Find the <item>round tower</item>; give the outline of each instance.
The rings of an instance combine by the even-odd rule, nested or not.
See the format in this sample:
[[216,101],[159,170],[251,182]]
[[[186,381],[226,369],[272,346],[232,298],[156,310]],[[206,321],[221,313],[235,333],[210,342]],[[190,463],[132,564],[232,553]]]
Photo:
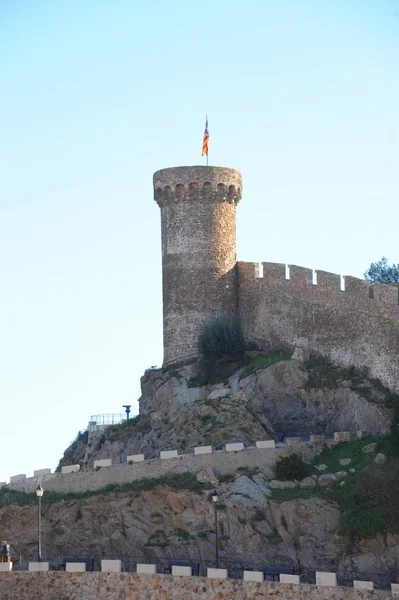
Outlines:
[[164,365],[198,355],[197,344],[198,336],[202,323],[210,317],[222,314],[235,316],[237,303],[236,258],[236,206],[241,198],[242,178],[239,172],[231,168],[200,166],[161,169],[154,174],[154,197],[161,209],[163,288],[163,327]]

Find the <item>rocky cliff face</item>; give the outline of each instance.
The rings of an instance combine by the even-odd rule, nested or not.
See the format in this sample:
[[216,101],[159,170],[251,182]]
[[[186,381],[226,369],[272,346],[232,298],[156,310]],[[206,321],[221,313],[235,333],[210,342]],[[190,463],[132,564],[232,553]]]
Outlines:
[[[43,505],[43,555],[45,559],[66,556],[89,555],[94,557],[98,568],[101,558],[123,557],[127,566],[142,560],[166,564],[167,559],[190,559],[201,562],[202,567],[213,566],[215,551],[214,507],[209,498],[209,491],[173,490],[163,484],[137,494],[131,493],[113,493]],[[396,563],[399,536],[380,537],[350,550],[337,532],[340,513],[337,506],[321,498],[298,499],[279,503],[270,499],[266,479],[261,475],[237,474],[230,482],[216,482],[220,499],[218,515],[218,527],[221,564],[231,569],[245,567],[260,568],[264,565],[293,565],[301,570],[304,577],[316,568],[352,573],[381,573],[393,578],[389,571]],[[3,536],[10,540],[13,555],[26,560],[35,558],[37,538],[37,507],[0,507],[0,524]]]
[[[273,491],[268,471],[260,466],[255,469],[245,467],[229,474],[208,468],[196,474],[200,488],[172,489],[165,480],[132,491],[103,492],[87,497],[63,498],[43,505],[43,541],[46,556],[89,554],[97,559],[126,556],[131,560],[159,561],[174,558],[198,560],[203,566],[212,566],[215,548],[214,506],[209,498],[209,490],[216,485],[220,498],[218,517],[219,546],[222,564],[230,568],[293,565],[306,573],[315,569],[334,570],[351,578],[369,573],[387,573],[387,580],[393,581],[392,572],[397,566],[399,538],[394,535],[379,536],[359,545],[349,545],[339,534],[340,509],[329,497],[329,490],[319,487],[317,493],[280,501]],[[60,465],[80,463],[83,468],[91,468],[95,459],[104,458],[125,462],[128,455],[142,453],[148,458],[158,458],[160,450],[177,449],[188,454],[195,446],[212,445],[215,449],[229,442],[242,441],[245,445],[283,435],[331,434],[336,431],[350,431],[353,436],[360,430],[377,435],[389,432],[393,411],[388,406],[389,395],[379,384],[358,373],[333,367],[319,361],[279,360],[256,356],[245,365],[231,364],[217,382],[200,386],[201,366],[197,364],[172,369],[147,371],[142,379],[142,393],[139,416],[124,423],[94,434],[83,433],[65,453]],[[0,524],[4,536],[10,539],[14,553],[34,559],[36,540],[36,508],[14,506],[0,507]]]
[[255,442],[281,436],[306,436],[310,434],[324,434],[330,437],[336,431],[348,431],[355,437],[359,429],[377,435],[389,433],[393,411],[386,406],[387,391],[363,375],[315,361],[281,360],[265,368],[255,368],[262,361],[255,357],[255,363],[242,367],[232,364],[231,373],[221,382],[197,387],[200,365],[196,363],[178,369],[148,370],[142,378],[142,396],[140,400],[140,416],[120,426],[106,428],[105,432],[83,437],[72,448],[68,448],[59,466],[80,463],[82,467],[91,467],[95,459],[108,458],[123,462],[128,455],[144,453],[146,458],[158,458],[160,450],[177,449],[182,452],[190,452],[195,446],[210,445],[217,447],[232,442],[242,442],[247,445]]

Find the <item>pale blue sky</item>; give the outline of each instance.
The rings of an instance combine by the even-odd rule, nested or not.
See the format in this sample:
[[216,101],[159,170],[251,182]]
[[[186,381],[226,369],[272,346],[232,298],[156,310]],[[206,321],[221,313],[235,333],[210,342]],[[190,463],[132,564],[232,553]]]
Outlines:
[[94,413],[122,412],[122,404],[132,404],[136,412],[140,378],[146,368],[162,362],[160,216],[152,195],[152,173],[162,167],[206,163],[200,156],[205,115],[210,116],[210,163],[242,170],[244,185],[243,199],[238,208],[238,259],[283,262],[360,276],[370,263],[384,255],[398,263],[399,119],[399,4],[397,0],[220,1],[104,0],[0,0],[0,269],[1,273],[0,350],[0,394],[2,406],[2,446],[9,458],[0,462],[0,481],[8,481],[11,475],[56,466],[65,448]]

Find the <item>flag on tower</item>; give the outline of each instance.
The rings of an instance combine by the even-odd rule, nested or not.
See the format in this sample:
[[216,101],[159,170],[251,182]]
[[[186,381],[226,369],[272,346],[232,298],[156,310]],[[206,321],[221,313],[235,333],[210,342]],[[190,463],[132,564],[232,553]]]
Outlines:
[[206,116],[206,121],[204,135],[202,149],[202,156],[204,156],[206,154],[208,157],[208,153],[209,135],[208,120]]

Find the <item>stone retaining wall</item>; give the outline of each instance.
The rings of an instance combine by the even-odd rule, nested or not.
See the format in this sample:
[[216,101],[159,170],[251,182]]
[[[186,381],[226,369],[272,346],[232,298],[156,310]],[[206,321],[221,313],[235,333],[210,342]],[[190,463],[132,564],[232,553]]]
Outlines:
[[145,460],[143,455],[128,456],[128,463],[120,464],[113,464],[110,459],[95,461],[95,470],[81,471],[79,465],[72,465],[62,468],[62,473],[48,473],[48,469],[36,471],[34,477],[28,478],[22,474],[11,477],[9,484],[2,483],[15,491],[34,492],[39,483],[47,490],[59,492],[80,492],[100,489],[109,484],[117,484],[147,478],[158,478],[171,473],[178,474],[189,472],[196,474],[201,470],[209,467],[215,469],[216,473],[222,475],[234,472],[241,467],[253,468],[257,467],[268,477],[273,477],[273,468],[279,455],[283,453],[300,452],[305,459],[309,459],[322,450],[324,443],[330,445],[339,442],[338,436],[348,437],[345,432],[339,432],[335,434],[336,440],[328,440],[323,436],[311,436],[310,443],[304,443],[302,438],[287,438],[285,444],[279,444],[277,448],[272,440],[261,441],[257,442],[255,447],[245,447],[241,444],[227,444],[225,450],[213,451],[211,447],[200,447],[194,449],[194,454],[178,455],[177,450],[163,451],[160,459]]
[[32,572],[12,572],[10,573],[0,573],[1,600],[141,600],[214,600],[222,598],[226,600],[264,600],[268,598],[286,600],[387,600],[392,598],[391,591],[373,591],[350,588],[318,587],[305,584],[298,585],[274,583],[259,583],[233,579],[211,579],[200,577],[175,577],[168,575],[147,575],[128,573],[107,573],[101,572],[79,573],[53,572],[44,573]]

